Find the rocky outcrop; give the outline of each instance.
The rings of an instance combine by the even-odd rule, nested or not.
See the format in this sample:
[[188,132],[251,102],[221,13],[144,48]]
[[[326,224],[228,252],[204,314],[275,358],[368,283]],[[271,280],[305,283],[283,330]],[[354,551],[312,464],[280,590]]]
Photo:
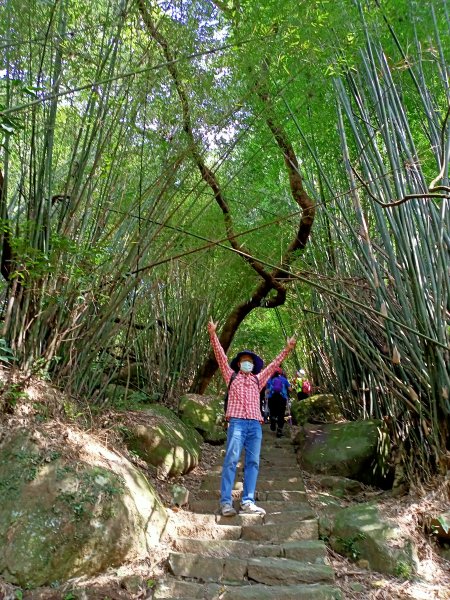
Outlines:
[[292,402],[291,409],[293,420],[299,425],[303,425],[306,423],[333,423],[342,420],[343,416],[335,397],[331,394],[318,394],[302,400],[301,401],[295,400]]
[[185,474],[198,465],[200,459],[202,438],[193,428],[184,424],[171,410],[161,405],[153,404],[138,412],[130,412],[123,414],[123,421],[120,426],[127,447],[134,452],[147,463],[157,468],[158,477],[163,478]]
[[8,582],[30,588],[61,582],[75,576],[94,575],[132,558],[147,555],[158,543],[167,521],[167,514],[156,492],[144,476],[131,463],[118,453],[107,448],[94,438],[79,430],[59,426],[49,425],[30,431],[23,429],[9,431],[0,446],[0,575]]
[[294,440],[297,447],[300,462],[305,470],[318,474],[340,476],[366,483],[379,485],[385,477],[377,470],[378,460],[378,443],[382,422],[375,420],[316,425],[308,424],[301,428]]
[[223,398],[212,396],[203,396],[195,394],[187,394],[181,398],[179,405],[179,415],[183,422],[190,426],[195,428],[202,436],[206,442],[213,444],[222,444],[226,439],[226,434],[222,424],[224,415],[223,402]]
[[367,565],[371,570],[404,578],[409,578],[417,571],[418,559],[413,539],[405,536],[396,525],[380,515],[376,505],[368,503],[343,508],[335,513],[333,520],[332,530],[328,538],[330,545],[334,550],[355,560],[362,560],[367,561]]

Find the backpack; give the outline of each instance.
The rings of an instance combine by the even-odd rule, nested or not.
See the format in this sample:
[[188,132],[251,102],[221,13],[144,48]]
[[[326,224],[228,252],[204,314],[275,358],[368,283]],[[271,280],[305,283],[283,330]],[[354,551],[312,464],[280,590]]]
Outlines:
[[307,394],[311,393],[311,389],[312,389],[311,383],[307,380],[304,380],[302,386],[302,392]]
[[283,379],[279,376],[274,378],[273,378],[271,382],[271,388],[272,394],[275,393],[283,395],[284,388],[284,384]]
[[235,373],[232,374],[229,382],[227,388],[226,392],[224,396],[224,414],[226,414],[227,410],[228,401],[229,391],[232,383],[236,377],[237,375],[236,371]]

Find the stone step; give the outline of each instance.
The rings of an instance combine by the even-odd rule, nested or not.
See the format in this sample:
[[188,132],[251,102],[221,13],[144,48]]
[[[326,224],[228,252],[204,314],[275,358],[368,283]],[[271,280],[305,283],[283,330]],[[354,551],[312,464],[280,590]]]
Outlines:
[[278,438],[276,436],[276,432],[271,431],[269,426],[267,426],[267,429],[263,428],[263,434],[262,438],[263,444],[271,444],[279,446],[287,446],[293,444],[293,437],[291,437],[291,431],[286,424],[283,429],[283,433],[282,437]]
[[[294,453],[287,456],[285,455],[282,456],[272,455],[263,456],[259,463],[259,470],[271,471],[273,469],[295,469],[300,472],[300,466]],[[223,458],[222,458],[210,468],[209,472],[212,473],[218,472],[222,468],[223,462]],[[237,466],[238,469],[243,469],[244,467],[245,458],[243,456],[242,459],[238,461]]]
[[264,449],[287,451],[294,449],[295,447],[292,440],[290,438],[284,437],[278,439],[271,434],[270,436],[265,436],[263,435],[261,448]]
[[234,525],[218,524],[206,527],[195,523],[180,524],[174,523],[170,523],[166,530],[165,534],[162,539],[163,542],[170,542],[179,537],[185,537],[206,540],[240,540],[242,533],[242,526],[238,525]]
[[[255,498],[258,502],[271,501],[296,502],[305,501],[307,496],[305,491],[301,490],[292,490],[288,491],[284,490],[280,490],[260,491],[256,490]],[[197,499],[203,500],[206,499],[220,499],[220,486],[211,490],[199,490],[196,494]],[[241,490],[233,490],[232,495],[234,500],[238,500],[242,494]]]
[[[296,504],[296,508],[289,511],[281,510],[268,512],[264,515],[260,514],[253,514],[239,513],[234,516],[224,516],[220,514],[218,504],[215,503],[213,511],[204,513],[187,511],[179,514],[185,516],[184,521],[188,521],[190,526],[207,527],[212,527],[217,524],[226,525],[236,525],[243,526],[282,523],[291,523],[296,521],[315,518],[315,514],[312,508],[308,503]],[[239,502],[235,502],[235,509],[239,512]],[[259,503],[258,505],[263,507],[268,503]],[[283,503],[276,503],[278,507]],[[176,528],[176,523],[173,524]]]
[[[264,522],[264,515],[260,514],[238,514],[231,517],[218,514],[218,506],[216,503],[216,511],[212,513],[202,513],[190,512],[178,513],[179,516],[184,515],[183,523],[188,522],[190,526],[203,527],[201,528],[213,527],[218,524],[226,526],[235,525],[233,526],[254,525],[262,525]],[[239,504],[238,502],[236,508],[238,508]],[[176,522],[175,525],[177,527]]]
[[205,526],[195,522],[184,524],[171,523],[168,527],[163,541],[170,541],[180,537],[186,537],[204,540],[237,540],[278,543],[299,540],[318,540],[318,526],[317,519],[292,520],[288,521],[264,523],[260,516],[248,515],[243,516],[251,518],[253,524],[233,525],[223,524],[234,520],[236,524],[242,515],[237,517],[219,517],[224,520],[220,523]]
[[[284,477],[267,479],[259,476],[257,483],[257,491],[262,492],[271,490],[290,491],[305,491],[304,482],[302,477],[298,475],[293,477],[283,478]],[[214,475],[207,475],[202,482],[200,488],[202,490],[215,490],[221,487],[221,479],[220,475],[212,474]],[[243,484],[241,480],[236,479],[233,488],[235,490],[242,490]]]
[[290,585],[302,583],[330,583],[334,581],[334,571],[329,565],[321,564],[305,563],[285,558],[263,557],[256,557],[244,559],[232,557],[217,557],[175,552],[171,552],[169,556],[169,569],[172,574],[177,577],[193,578],[204,582],[227,583],[242,583],[248,581],[260,583],[271,586],[276,585]]
[[203,584],[186,581],[181,581],[171,577],[167,577],[158,583],[153,596],[154,600],[215,600],[219,599],[224,600],[342,600],[342,595],[339,589],[332,585],[324,584],[304,584],[288,586],[266,586],[261,584],[237,586],[229,586],[211,583]]
[[327,552],[325,544],[319,540],[304,540],[289,542],[284,542],[280,544],[259,544],[242,541],[226,540],[201,540],[189,538],[179,538],[173,541],[173,548],[178,552],[193,554],[198,554],[204,556],[212,556],[218,558],[232,557],[242,559],[253,557],[272,557],[285,558],[298,561],[316,564],[327,564]]
[[[291,513],[289,512],[306,511],[311,510],[309,503],[306,500],[306,495],[299,500],[287,502],[285,501],[259,501],[258,505],[265,509],[267,514],[282,512]],[[202,499],[189,499],[189,510],[195,513],[210,513],[215,514],[219,509],[219,498],[206,498]],[[235,500],[234,505],[237,511],[239,507],[239,502]]]
[[269,525],[279,523],[290,523],[302,520],[309,520],[313,519],[317,516],[314,511],[310,505],[304,504],[302,507],[295,510],[285,511],[286,510],[274,511],[266,514],[263,520],[265,525]]
[[268,458],[264,461],[260,461],[260,470],[271,471],[273,472],[280,468],[287,468],[296,469],[298,472],[300,469],[298,462],[295,456],[293,454],[292,456],[284,457],[275,456],[275,457]]
[[241,539],[245,541],[251,541],[280,543],[285,541],[304,540],[318,540],[318,524],[317,519],[300,520],[293,523],[278,523],[263,525],[247,525],[242,527]]
[[298,473],[300,472],[300,468],[298,463],[295,458],[291,458],[287,459],[274,459],[265,463],[260,463],[260,472],[276,473],[280,469],[289,469],[294,470]]
[[[268,467],[260,466],[259,471],[259,477],[266,477],[268,478],[276,474],[279,479],[281,477],[300,476],[301,473],[299,465],[297,463],[290,466],[281,465],[283,466],[272,467]],[[221,475],[223,468],[223,462],[214,466],[209,469],[209,475]],[[243,465],[239,464],[236,471],[237,477],[242,476],[244,470]]]

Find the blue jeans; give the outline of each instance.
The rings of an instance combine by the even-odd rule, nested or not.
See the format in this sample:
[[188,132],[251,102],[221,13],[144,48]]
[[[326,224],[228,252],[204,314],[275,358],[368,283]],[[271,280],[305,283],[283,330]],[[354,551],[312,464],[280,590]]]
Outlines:
[[259,422],[255,420],[231,418],[228,426],[226,452],[222,471],[220,504],[232,504],[232,491],[235,479],[237,464],[243,449],[245,449],[244,476],[244,484],[243,489],[242,502],[254,502],[255,496],[255,491],[259,468],[259,461],[262,438],[262,428]]

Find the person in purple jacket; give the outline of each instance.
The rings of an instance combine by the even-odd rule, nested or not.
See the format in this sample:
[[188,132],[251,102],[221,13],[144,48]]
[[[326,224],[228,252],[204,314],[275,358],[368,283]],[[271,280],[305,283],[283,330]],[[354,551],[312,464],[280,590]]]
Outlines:
[[292,390],[291,385],[285,376],[283,371],[279,366],[269,379],[267,383],[266,393],[268,398],[268,404],[270,416],[270,428],[272,431],[276,431],[276,437],[278,438],[282,437],[287,403],[289,398],[289,394]]

